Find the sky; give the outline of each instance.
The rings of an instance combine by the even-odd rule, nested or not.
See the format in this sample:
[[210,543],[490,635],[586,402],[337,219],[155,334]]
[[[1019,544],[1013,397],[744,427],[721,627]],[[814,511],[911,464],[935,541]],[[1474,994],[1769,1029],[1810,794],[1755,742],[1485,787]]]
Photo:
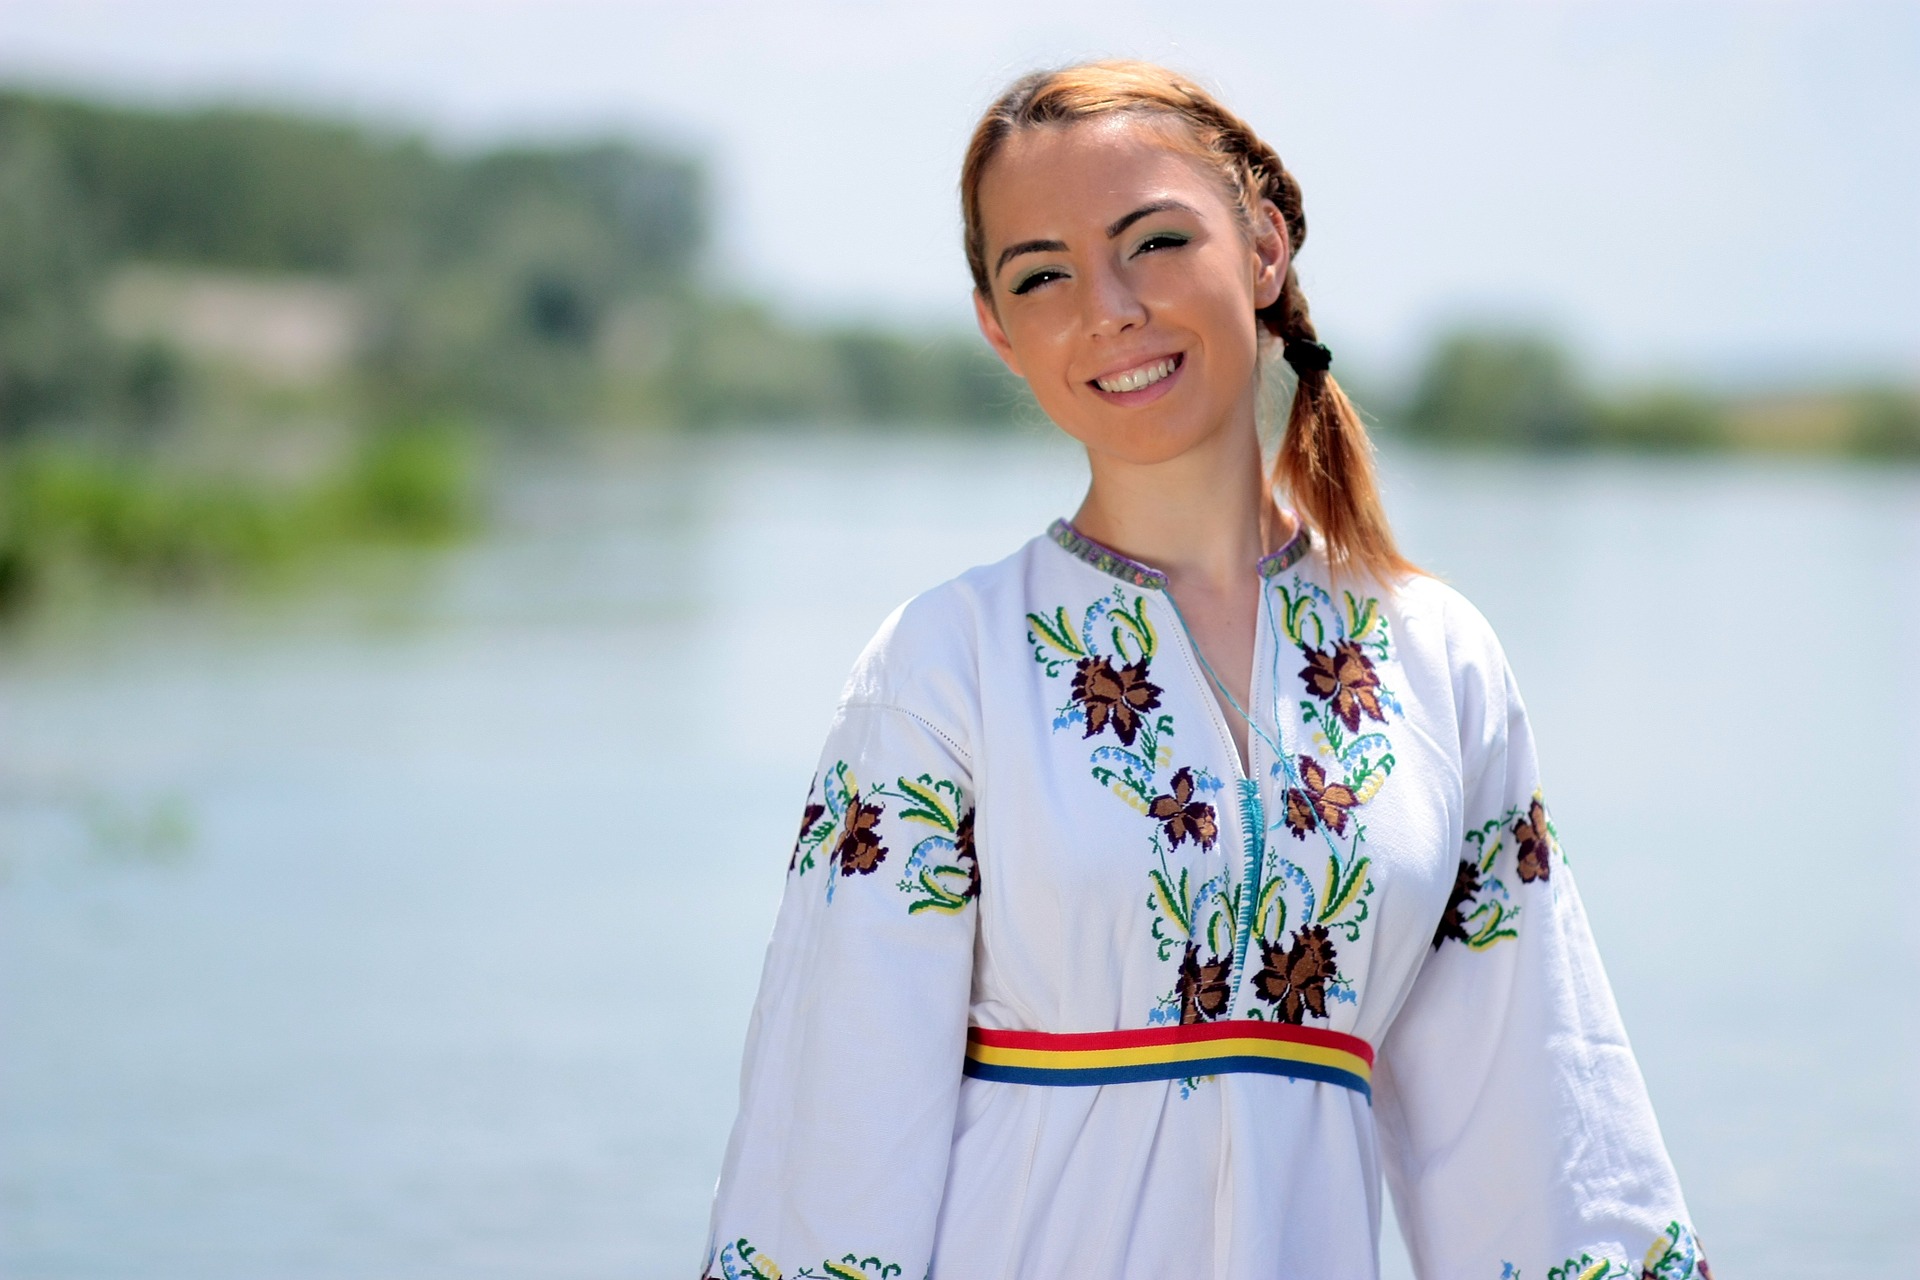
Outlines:
[[971,323],[954,188],[972,121],[1006,81],[1031,68],[1097,56],[1150,57],[1198,76],[1263,133],[1302,182],[1311,232],[1298,264],[1323,337],[1373,370],[1404,370],[1438,331],[1459,323],[1547,325],[1607,372],[1785,385],[1811,378],[1889,376],[1920,381],[1920,3],[1652,0],[1554,2],[1223,0],[978,0],[961,4],[783,0],[167,0],[0,0],[0,80],[160,103],[275,102],[425,131],[455,144],[613,134],[664,140],[704,156],[713,175],[717,231],[708,271],[795,313],[956,326]]

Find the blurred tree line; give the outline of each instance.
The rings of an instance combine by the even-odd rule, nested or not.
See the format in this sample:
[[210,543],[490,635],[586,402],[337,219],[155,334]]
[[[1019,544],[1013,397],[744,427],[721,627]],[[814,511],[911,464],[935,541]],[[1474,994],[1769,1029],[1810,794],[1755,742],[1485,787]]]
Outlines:
[[1455,332],[1438,340],[1391,421],[1410,437],[1447,446],[1549,450],[1620,449],[1677,452],[1736,448],[1852,452],[1871,456],[1920,458],[1920,394],[1895,385],[1854,387],[1795,395],[1719,396],[1684,385],[1600,388],[1580,370],[1566,349],[1539,333],[1482,329]]
[[101,325],[101,290],[129,263],[246,273],[319,275],[352,284],[365,309],[351,374],[359,406],[375,419],[456,413],[519,426],[601,420],[692,424],[748,419],[969,421],[1004,418],[1016,395],[998,363],[969,335],[906,336],[861,328],[796,326],[745,300],[716,296],[698,285],[709,217],[702,171],[689,157],[630,143],[507,148],[465,156],[357,127],[253,110],[148,111],[21,93],[0,94],[0,434],[58,422],[154,422],[180,410],[191,389],[184,354],[164,339],[114,343]]
[[702,287],[709,215],[703,171],[687,156],[626,141],[453,153],[412,137],[260,110],[156,111],[0,91],[0,615],[57,582],[119,577],[168,587],[262,568],[343,538],[439,538],[471,524],[477,507],[476,426],[509,433],[579,425],[688,426],[734,422],[980,422],[1006,419],[1020,397],[1012,380],[973,335],[910,335],[869,328],[794,324],[755,302]]

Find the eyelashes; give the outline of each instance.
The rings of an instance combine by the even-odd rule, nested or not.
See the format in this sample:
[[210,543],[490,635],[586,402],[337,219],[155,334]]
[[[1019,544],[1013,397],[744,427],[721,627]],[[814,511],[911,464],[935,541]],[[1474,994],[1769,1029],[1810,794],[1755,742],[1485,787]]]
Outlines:
[[[1147,254],[1185,246],[1191,242],[1192,237],[1178,232],[1160,232],[1149,236],[1139,244],[1130,257],[1137,258]],[[1067,278],[1067,273],[1059,268],[1043,267],[1021,278],[1008,290],[1013,296],[1022,296],[1054,280]]]
[[1025,295],[1041,285],[1056,279],[1065,278],[1065,273],[1049,268],[1042,269],[1022,278],[1009,291],[1016,296]]
[[1134,252],[1135,257],[1160,249],[1180,247],[1190,242],[1190,237],[1183,234],[1171,232],[1161,232],[1148,237]]

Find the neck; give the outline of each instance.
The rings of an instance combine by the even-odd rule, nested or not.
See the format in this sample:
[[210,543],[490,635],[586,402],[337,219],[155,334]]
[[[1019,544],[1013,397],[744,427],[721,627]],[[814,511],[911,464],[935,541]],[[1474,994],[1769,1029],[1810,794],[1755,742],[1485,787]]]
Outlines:
[[1293,525],[1276,508],[1264,477],[1251,403],[1243,419],[1172,460],[1138,465],[1090,451],[1091,484],[1072,522],[1087,537],[1166,573],[1170,582],[1222,590],[1246,579],[1256,560],[1285,541]]

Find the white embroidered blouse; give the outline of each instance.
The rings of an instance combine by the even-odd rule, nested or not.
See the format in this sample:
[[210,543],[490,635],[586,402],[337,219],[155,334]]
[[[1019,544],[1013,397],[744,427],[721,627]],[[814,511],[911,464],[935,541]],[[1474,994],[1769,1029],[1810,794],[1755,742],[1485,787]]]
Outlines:
[[1003,562],[976,569],[907,603],[884,624],[852,673],[808,796],[748,1036],[739,1109],[715,1199],[705,1276],[744,1278],[1339,1278],[1376,1276],[1383,1172],[1418,1274],[1438,1280],[1709,1277],[1544,802],[1523,704],[1491,628],[1457,592],[1427,577],[1375,594],[1330,580],[1323,554],[1304,534],[1264,560],[1247,771],[1160,573],[1090,542],[1063,521]]

